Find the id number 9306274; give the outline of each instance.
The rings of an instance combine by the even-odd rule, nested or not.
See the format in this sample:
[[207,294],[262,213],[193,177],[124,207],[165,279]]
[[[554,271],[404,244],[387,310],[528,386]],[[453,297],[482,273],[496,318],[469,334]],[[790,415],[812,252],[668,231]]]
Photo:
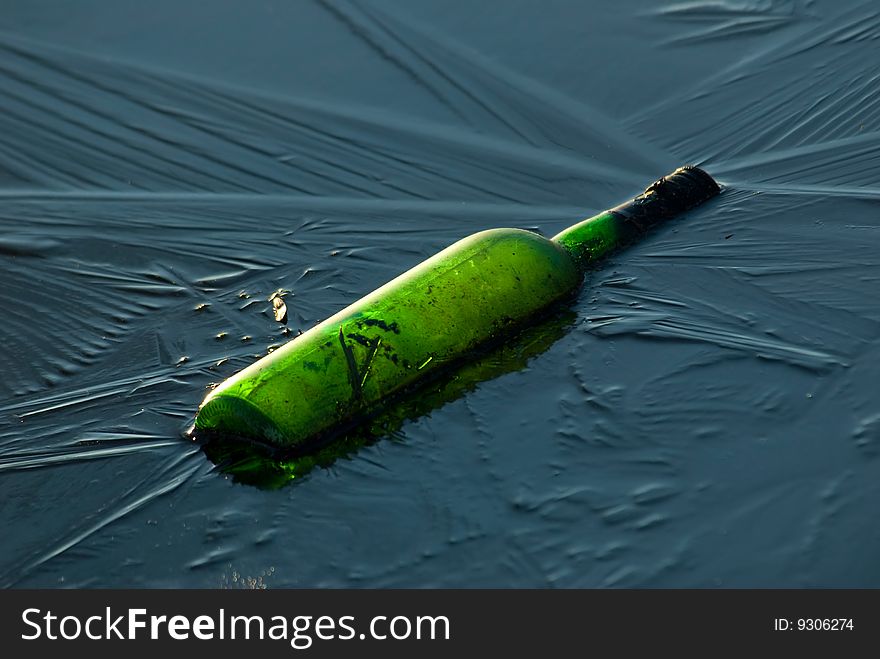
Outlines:
[[854,625],[853,619],[849,618],[799,618],[795,619],[783,618],[775,618],[773,625],[774,631],[854,631]]

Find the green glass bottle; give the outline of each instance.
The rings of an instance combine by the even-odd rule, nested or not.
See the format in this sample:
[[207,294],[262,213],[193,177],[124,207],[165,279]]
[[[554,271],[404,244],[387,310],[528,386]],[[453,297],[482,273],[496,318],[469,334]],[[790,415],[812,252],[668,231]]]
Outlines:
[[720,191],[716,182],[702,170],[688,165],[657,181],[635,199],[572,226],[551,239],[520,229],[491,229],[464,238],[357,301],[221,383],[207,395],[196,414],[195,429],[266,443],[279,447],[298,447],[335,435],[381,412],[387,405],[425,381],[447,371],[478,351],[498,343],[577,292],[587,268],[609,253],[632,242],[652,226],[709,199]]

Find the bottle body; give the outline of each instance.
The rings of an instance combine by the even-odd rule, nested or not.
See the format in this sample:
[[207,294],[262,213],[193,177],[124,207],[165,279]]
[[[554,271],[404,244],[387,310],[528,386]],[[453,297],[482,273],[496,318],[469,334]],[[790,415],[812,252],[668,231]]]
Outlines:
[[196,428],[240,436],[290,448],[331,433],[375,412],[394,397],[444,369],[476,349],[504,337],[578,289],[583,277],[572,254],[558,243],[531,232],[517,229],[492,229],[464,238],[314,327],[222,383],[205,398],[196,417]]

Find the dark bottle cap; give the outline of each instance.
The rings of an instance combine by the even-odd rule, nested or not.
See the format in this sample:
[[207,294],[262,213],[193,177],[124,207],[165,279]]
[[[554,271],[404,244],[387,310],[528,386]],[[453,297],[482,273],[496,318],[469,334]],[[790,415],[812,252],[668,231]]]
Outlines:
[[645,230],[661,221],[682,213],[716,195],[720,192],[720,186],[710,175],[698,167],[688,165],[679,168],[650,185],[643,193],[632,200],[609,210],[633,223],[641,230]]

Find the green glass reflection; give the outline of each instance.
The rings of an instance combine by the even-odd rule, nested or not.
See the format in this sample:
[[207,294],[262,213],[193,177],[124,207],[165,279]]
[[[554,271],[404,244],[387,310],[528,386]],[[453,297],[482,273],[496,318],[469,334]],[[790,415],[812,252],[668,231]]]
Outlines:
[[358,419],[353,428],[336,436],[331,441],[290,449],[279,449],[265,444],[249,442],[222,434],[194,431],[194,438],[201,442],[203,451],[219,470],[237,482],[267,489],[276,489],[301,478],[314,469],[332,465],[336,460],[349,458],[361,448],[383,438],[401,438],[405,422],[422,417],[475,389],[479,384],[509,373],[524,369],[530,360],[548,349],[567,332],[576,320],[576,314],[569,309],[556,309],[550,316],[523,330],[499,345],[479,351],[472,359],[456,364],[431,380],[397,398],[375,415]]

